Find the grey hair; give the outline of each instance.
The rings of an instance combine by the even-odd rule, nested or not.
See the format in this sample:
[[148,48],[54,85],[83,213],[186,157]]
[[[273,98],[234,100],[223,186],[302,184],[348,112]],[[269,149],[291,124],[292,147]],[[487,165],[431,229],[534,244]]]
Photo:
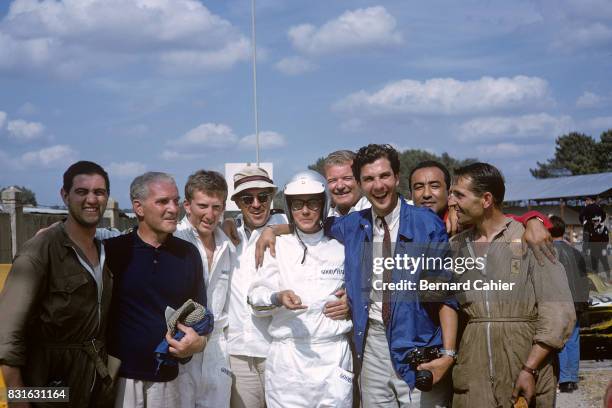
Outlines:
[[140,200],[144,200],[148,197],[149,191],[148,185],[155,182],[166,182],[171,183],[176,185],[174,178],[170,174],[162,172],[147,172],[137,177],[131,182],[130,188],[130,197],[131,201]]
[[355,157],[355,152],[348,150],[339,150],[329,154],[324,161],[324,166],[333,166],[338,165],[349,164],[353,161]]

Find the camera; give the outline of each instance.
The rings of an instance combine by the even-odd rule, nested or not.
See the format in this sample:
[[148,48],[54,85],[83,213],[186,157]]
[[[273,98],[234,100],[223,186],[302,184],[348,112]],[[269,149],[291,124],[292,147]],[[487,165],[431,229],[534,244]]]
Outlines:
[[439,348],[435,347],[418,347],[413,349],[409,352],[407,362],[411,368],[416,371],[416,378],[415,385],[417,389],[425,392],[431,390],[433,386],[433,375],[431,371],[427,370],[418,370],[416,369],[420,364],[429,362],[439,357]]

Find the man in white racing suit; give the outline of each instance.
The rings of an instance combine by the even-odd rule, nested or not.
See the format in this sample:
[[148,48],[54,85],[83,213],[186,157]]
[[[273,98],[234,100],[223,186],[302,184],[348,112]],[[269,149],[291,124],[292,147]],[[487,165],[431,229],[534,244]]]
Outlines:
[[222,175],[213,171],[199,170],[190,176],[185,186],[185,198],[184,207],[187,215],[179,224],[174,235],[195,245],[201,254],[207,291],[208,309],[214,314],[214,329],[203,352],[196,353],[188,363],[180,366],[179,387],[181,394],[181,408],[192,408],[197,407],[216,408],[229,407],[232,381],[226,335],[228,323],[228,301],[230,274],[236,258],[235,248],[219,226],[224,211],[227,194],[227,183]]
[[325,180],[315,172],[307,171],[296,174],[284,188],[287,212],[294,234],[281,236],[277,239],[275,259],[268,252],[249,290],[248,300],[256,316],[272,316],[268,331],[273,340],[266,361],[265,375],[266,403],[268,408],[315,407],[352,407],[352,358],[347,334],[352,328],[351,320],[332,320],[324,315],[323,311],[325,303],[336,298],[334,294],[344,285],[344,253],[342,245],[338,241],[325,237],[322,228],[323,214],[328,214],[330,201]]

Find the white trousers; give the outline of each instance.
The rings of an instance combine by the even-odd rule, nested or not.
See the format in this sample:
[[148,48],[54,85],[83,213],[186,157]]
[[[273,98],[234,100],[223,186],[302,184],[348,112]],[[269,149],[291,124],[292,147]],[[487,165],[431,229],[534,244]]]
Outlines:
[[117,393],[115,401],[115,408],[158,408],[179,407],[181,402],[177,379],[167,382],[151,382],[119,377],[117,385]]
[[267,408],[352,408],[352,385],[353,377],[352,356],[347,336],[341,335],[332,340],[296,342],[291,340],[273,341],[266,361],[265,382]]
[[228,408],[230,400],[232,379],[227,348],[227,341],[222,331],[214,332],[209,339],[203,352],[195,354],[188,363],[179,367],[179,377],[177,378],[181,395],[181,403],[180,408]]

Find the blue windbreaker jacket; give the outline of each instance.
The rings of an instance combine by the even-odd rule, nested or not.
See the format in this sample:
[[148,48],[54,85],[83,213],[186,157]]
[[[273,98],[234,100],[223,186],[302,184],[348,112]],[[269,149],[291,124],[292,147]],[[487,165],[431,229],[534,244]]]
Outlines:
[[[331,217],[326,220],[325,229],[327,235],[343,243],[345,248],[345,284],[353,321],[353,338],[358,358],[362,360],[368,321],[369,300],[372,283],[373,258],[372,251],[372,209],[367,209],[340,217]],[[414,347],[440,347],[442,343],[441,329],[439,325],[438,310],[441,304],[437,302],[423,302],[422,293],[416,290],[391,291],[391,321],[386,329],[386,333],[393,365],[396,372],[414,389],[415,373],[407,363],[408,354]],[[448,238],[444,225],[438,216],[428,208],[420,208],[410,205],[400,196],[401,205],[399,227],[394,256],[406,254],[412,257],[442,257],[449,256],[447,244]],[[424,273],[420,265],[412,275],[408,270],[394,268],[392,275],[392,282],[409,281],[415,282],[416,286]],[[444,270],[427,270],[428,276],[435,276],[438,281],[451,279],[451,272]],[[458,303],[449,297],[441,301],[458,310]]]

